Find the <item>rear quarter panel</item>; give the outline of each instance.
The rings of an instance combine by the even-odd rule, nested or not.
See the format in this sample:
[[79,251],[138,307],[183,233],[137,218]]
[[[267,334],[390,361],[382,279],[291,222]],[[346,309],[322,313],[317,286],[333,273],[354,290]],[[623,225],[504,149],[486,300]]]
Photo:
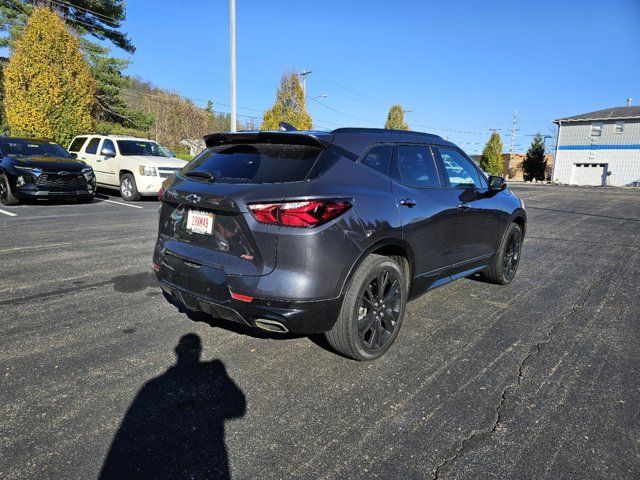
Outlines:
[[351,200],[354,206],[337,221],[314,229],[303,229],[281,228],[278,238],[278,252],[277,267],[270,277],[286,271],[294,282],[287,282],[296,297],[307,300],[338,297],[349,274],[364,250],[382,239],[393,237],[402,238],[401,221],[392,195],[390,179],[366,166],[342,157],[326,172],[319,178],[298,184],[289,194],[289,199],[322,198],[342,198]]

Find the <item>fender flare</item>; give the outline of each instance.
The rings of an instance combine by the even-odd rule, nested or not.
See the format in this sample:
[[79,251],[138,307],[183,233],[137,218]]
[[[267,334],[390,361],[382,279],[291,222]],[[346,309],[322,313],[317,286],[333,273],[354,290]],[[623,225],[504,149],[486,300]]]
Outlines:
[[[510,215],[508,223],[522,223],[522,233],[524,238],[526,233],[527,227],[527,217],[526,212],[523,208],[519,207]],[[506,232],[506,227],[505,230]]]
[[[343,281],[340,290],[340,294],[343,295],[347,286],[357,269],[367,256],[375,251],[385,247],[393,247],[401,249],[405,253],[409,263],[410,275],[411,278],[415,269],[415,259],[413,250],[407,241],[399,237],[389,237],[377,241],[365,248],[360,254],[349,270],[348,274]],[[414,280],[412,278],[408,280]]]

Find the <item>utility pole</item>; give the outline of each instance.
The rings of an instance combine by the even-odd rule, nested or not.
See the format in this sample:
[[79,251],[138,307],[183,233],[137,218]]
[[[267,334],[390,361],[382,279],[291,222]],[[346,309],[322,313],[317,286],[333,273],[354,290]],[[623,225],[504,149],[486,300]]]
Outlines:
[[510,152],[509,151],[510,156],[509,158],[511,162],[511,160],[515,144],[515,138],[517,129],[518,115],[517,110],[515,110],[513,116],[513,121],[511,137]]
[[235,18],[235,0],[229,0],[230,38],[230,111],[231,109],[230,118],[231,123],[230,128],[230,132],[236,132],[237,117],[236,106],[236,51]]
[[299,75],[302,79],[302,85],[303,95],[305,99],[305,105],[306,103],[306,79],[308,75],[312,73],[312,71],[303,70]]
[[509,175],[509,171],[511,168],[511,164],[513,156],[513,152],[515,145],[515,138],[517,129],[517,125],[518,117],[517,110],[514,110],[513,118],[513,122],[511,136],[511,140],[509,154],[509,159],[507,167],[507,178]]

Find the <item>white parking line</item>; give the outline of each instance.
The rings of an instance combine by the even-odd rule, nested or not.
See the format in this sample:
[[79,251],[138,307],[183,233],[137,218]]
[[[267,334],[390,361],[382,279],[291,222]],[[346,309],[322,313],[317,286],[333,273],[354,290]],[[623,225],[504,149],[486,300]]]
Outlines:
[[104,197],[96,197],[98,198],[102,201],[110,203],[116,204],[133,208],[141,209],[145,208],[144,207],[116,201],[111,200],[103,198]]
[[3,210],[0,209],[0,213],[11,217],[16,217],[17,215],[13,213]]

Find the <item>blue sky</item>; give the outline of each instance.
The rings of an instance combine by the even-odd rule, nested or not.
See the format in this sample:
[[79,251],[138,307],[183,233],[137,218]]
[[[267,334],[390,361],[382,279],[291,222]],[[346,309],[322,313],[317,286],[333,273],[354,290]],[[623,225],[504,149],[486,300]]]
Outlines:
[[[300,0],[237,0],[238,114],[257,116],[272,103],[280,75],[285,69],[312,70],[307,83],[308,96],[327,95],[322,105],[310,101],[309,109],[318,127],[326,130],[335,126],[382,126],[391,103],[398,103],[411,112],[406,117],[412,129],[435,132],[458,143],[471,154],[481,149],[492,128],[501,128],[508,146],[513,110],[518,110],[520,120],[516,151],[525,150],[530,142],[529,134],[554,132],[550,119],[625,104],[626,97],[634,97],[634,104],[640,104],[640,0],[470,1],[347,0],[315,2]],[[125,27],[137,48],[128,73],[138,75],[158,85],[197,99],[211,99],[219,110],[228,112],[229,92],[228,67],[228,0],[190,0],[183,2],[164,0],[128,0]]]

